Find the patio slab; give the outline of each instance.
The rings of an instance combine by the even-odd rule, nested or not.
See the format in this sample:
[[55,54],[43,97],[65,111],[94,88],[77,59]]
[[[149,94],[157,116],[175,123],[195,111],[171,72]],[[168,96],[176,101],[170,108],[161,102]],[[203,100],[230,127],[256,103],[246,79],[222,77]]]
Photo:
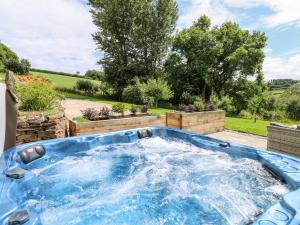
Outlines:
[[238,132],[226,130],[220,132],[214,133],[207,135],[207,136],[220,139],[226,141],[234,142],[240,144],[242,144],[258,148],[263,149],[267,149],[267,138],[265,137]]

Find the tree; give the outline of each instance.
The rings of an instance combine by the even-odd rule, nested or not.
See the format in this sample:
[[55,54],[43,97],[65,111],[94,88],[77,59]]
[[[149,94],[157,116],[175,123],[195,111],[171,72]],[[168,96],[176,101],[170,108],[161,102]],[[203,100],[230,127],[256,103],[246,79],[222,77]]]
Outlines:
[[87,70],[85,74],[85,77],[95,80],[104,81],[104,73],[102,71],[98,71],[93,69],[94,70]]
[[300,97],[300,82],[298,82],[289,87],[285,94],[283,95],[287,96],[287,95],[289,96],[294,95]]
[[235,108],[235,110],[234,114],[238,115],[242,110],[246,110],[248,108],[249,100],[255,96],[260,96],[267,88],[266,83],[263,78],[261,73],[259,73],[255,81],[253,81],[239,77],[229,83],[224,87],[224,91],[225,95],[227,95],[232,98],[232,102]]
[[296,120],[300,120],[300,100],[299,96],[293,95],[295,96],[291,96],[287,101],[286,106],[286,111],[289,118]]
[[30,62],[26,59],[21,59],[20,63],[21,65],[21,74],[28,74],[30,70],[31,66]]
[[127,86],[123,91],[122,96],[122,100],[126,102],[137,104],[142,104],[143,102],[143,94],[141,89],[141,85],[138,79],[135,83],[135,84]]
[[168,100],[173,97],[173,93],[170,88],[167,82],[160,78],[158,79],[150,79],[146,82],[148,83],[143,83],[141,84],[141,88],[143,95],[144,101],[151,105],[153,104],[156,108],[158,106],[158,102],[161,100]]
[[256,122],[257,118],[257,116],[259,116],[262,111],[264,103],[264,99],[263,96],[256,96],[251,99],[250,99],[248,108],[249,110],[252,114],[254,118],[254,122]]
[[74,87],[75,90],[77,90],[83,91],[87,94],[95,94],[97,92],[98,88],[94,83],[89,80],[85,80],[81,79],[77,81]]
[[28,74],[31,66],[28,60],[24,59],[19,60],[19,58],[16,53],[15,54],[12,50],[2,43],[0,43],[0,72],[4,72],[6,70],[10,70],[15,73],[18,74]]
[[285,110],[289,118],[296,120],[300,120],[300,82],[294,84],[288,88],[288,90],[282,95],[281,99],[284,105]]
[[170,36],[174,30],[177,18],[177,3],[173,0],[89,0],[94,24],[98,27],[98,31],[93,35],[94,39],[100,50],[104,52],[104,57],[98,62],[103,66],[106,77],[106,81],[111,84],[115,90],[118,97],[120,97],[124,88],[129,84],[134,77],[138,77],[144,81],[150,77],[154,76],[161,66],[165,55],[171,40]]
[[[176,35],[173,46],[173,51],[170,55],[166,63],[166,69],[169,75],[169,79],[174,91],[187,88],[191,89],[194,95],[202,95],[206,101],[213,91],[220,99],[227,85],[227,88],[235,79],[247,79],[248,77],[262,75],[261,69],[264,58],[264,54],[263,49],[266,43],[266,38],[263,32],[251,32],[240,28],[236,23],[226,22],[219,26],[210,27],[210,19],[206,16],[201,16],[190,28],[184,29]],[[183,80],[184,84],[178,79],[179,77]]]

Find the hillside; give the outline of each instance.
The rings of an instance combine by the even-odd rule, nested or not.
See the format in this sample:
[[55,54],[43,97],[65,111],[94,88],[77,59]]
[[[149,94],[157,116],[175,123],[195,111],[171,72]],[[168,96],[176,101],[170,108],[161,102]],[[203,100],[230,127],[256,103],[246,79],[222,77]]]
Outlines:
[[[50,80],[56,87],[63,88],[73,88],[77,81],[81,79],[86,79],[77,77],[67,76],[63,75],[55,74],[40,72],[31,71],[30,74],[32,74],[34,76],[41,76]],[[91,81],[96,84],[100,84],[102,82],[88,79]]]

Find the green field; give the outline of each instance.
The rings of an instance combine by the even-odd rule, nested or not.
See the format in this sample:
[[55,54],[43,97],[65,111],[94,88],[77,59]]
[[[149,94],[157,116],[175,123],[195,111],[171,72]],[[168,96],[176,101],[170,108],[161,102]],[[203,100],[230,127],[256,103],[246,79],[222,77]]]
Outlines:
[[[46,73],[38,72],[31,71],[30,73],[34,76],[40,76],[48,79],[53,83],[55,87],[64,88],[73,88],[77,81],[85,78],[80,78],[68,76],[55,74]],[[96,84],[100,84],[100,81],[89,80]]]
[[272,94],[270,95],[278,96],[282,95],[286,90],[273,90],[268,92]]

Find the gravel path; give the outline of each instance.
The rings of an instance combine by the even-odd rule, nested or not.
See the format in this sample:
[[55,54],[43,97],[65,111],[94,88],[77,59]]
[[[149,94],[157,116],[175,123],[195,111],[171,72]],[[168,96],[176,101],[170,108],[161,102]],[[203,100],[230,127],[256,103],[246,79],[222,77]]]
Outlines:
[[102,103],[86,100],[67,99],[63,101],[62,100],[62,105],[65,109],[65,113],[67,118],[70,119],[75,118],[73,117],[80,116],[81,114],[81,110],[83,110],[87,108],[94,108],[99,110],[101,107],[106,106],[110,108],[111,108],[111,105],[109,104]]

